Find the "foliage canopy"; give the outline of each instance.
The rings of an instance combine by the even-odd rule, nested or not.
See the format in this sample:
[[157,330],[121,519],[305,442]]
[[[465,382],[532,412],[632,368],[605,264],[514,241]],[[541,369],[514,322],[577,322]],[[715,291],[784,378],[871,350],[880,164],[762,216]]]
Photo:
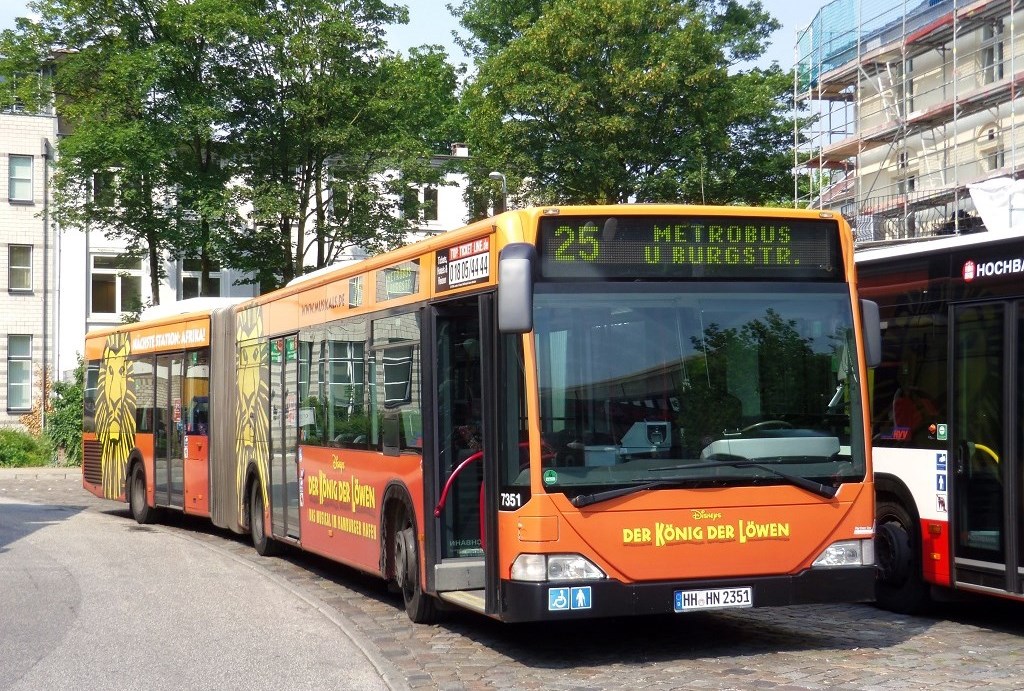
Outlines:
[[54,180],[54,218],[67,227],[100,229],[125,243],[128,255],[147,259],[154,303],[166,258],[199,259],[204,289],[213,265],[253,272],[262,288],[272,288],[307,270],[327,265],[353,244],[377,250],[400,244],[413,219],[398,212],[406,186],[439,180],[443,173],[423,163],[438,151],[448,112],[454,111],[456,71],[436,49],[423,49],[405,57],[386,50],[383,26],[408,20],[407,10],[380,0],[178,0],[38,0],[29,5],[41,18],[0,34],[1,97],[39,110],[53,99],[64,124]]
[[768,203],[788,197],[792,124],[786,116],[791,79],[778,68],[742,70],[740,65],[761,55],[768,36],[778,25],[756,0],[746,4],[730,0],[467,0],[455,10],[471,36],[462,43],[475,55],[478,72],[462,97],[468,120],[468,142],[481,169],[504,170],[518,183],[520,201],[536,203],[600,203],[675,201],[698,203]]

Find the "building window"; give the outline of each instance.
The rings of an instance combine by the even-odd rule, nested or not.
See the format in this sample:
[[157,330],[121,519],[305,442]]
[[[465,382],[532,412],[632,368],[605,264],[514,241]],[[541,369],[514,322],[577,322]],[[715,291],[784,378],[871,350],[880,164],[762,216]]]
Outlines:
[[116,256],[94,255],[92,259],[90,284],[91,288],[91,314],[115,314],[140,310],[142,305],[141,292],[142,281],[141,260]]
[[328,203],[328,207],[331,217],[337,220],[343,220],[348,216],[349,212],[350,195],[348,186],[338,181],[332,180],[329,185],[330,193]]
[[9,159],[9,201],[20,202],[33,202],[32,190],[33,184],[32,176],[33,156],[11,155]]
[[897,158],[897,180],[896,178],[897,192],[900,195],[905,195],[916,191],[917,163],[916,155],[912,152],[907,150],[898,151]]
[[220,267],[218,262],[210,260],[210,272],[206,291],[200,291],[202,273],[201,260],[187,258],[182,260],[182,299],[186,299],[198,297],[219,297],[221,282]]
[[906,114],[908,115],[914,111],[914,105],[915,85],[914,78],[912,74],[913,70],[913,60],[909,58],[906,60],[905,77],[905,84]]
[[423,207],[422,212],[424,221],[434,221],[438,220],[438,187],[431,185],[427,185],[423,190]]
[[999,129],[994,123],[981,129],[981,133],[978,140],[978,150],[980,157],[984,160],[987,171],[996,171],[1002,169],[1006,164],[1006,157],[1003,142],[1003,138]]
[[32,245],[9,245],[9,272],[8,283],[10,291],[25,292],[32,290]]
[[407,186],[402,190],[401,208],[403,218],[413,220],[417,218],[419,203],[419,198],[418,189],[411,186]]
[[114,205],[115,197],[115,181],[116,179],[114,171],[101,171],[94,174],[93,179],[93,204],[98,207],[109,208]]
[[32,335],[8,335],[7,348],[8,381],[7,386],[7,407],[9,411],[27,411],[31,409],[32,387],[32,361],[31,357],[32,343]]
[[1003,39],[1004,25],[1001,19],[991,24],[987,25],[983,28],[982,47],[982,56],[983,78],[985,85],[1004,79]]
[[435,185],[426,185],[422,187],[409,186],[404,189],[401,204],[403,218],[414,221],[435,221],[438,217],[438,191]]
[[1005,167],[1006,163],[1005,151],[1001,148],[999,148],[990,152],[987,157],[988,169],[990,171],[996,171]]

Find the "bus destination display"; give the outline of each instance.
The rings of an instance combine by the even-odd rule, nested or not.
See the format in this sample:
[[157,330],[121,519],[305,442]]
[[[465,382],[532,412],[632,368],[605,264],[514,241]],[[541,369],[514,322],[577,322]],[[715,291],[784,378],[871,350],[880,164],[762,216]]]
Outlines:
[[539,237],[542,276],[551,279],[576,278],[676,278],[841,279],[841,257],[837,221],[828,220],[709,216],[624,216],[560,216],[541,219]]

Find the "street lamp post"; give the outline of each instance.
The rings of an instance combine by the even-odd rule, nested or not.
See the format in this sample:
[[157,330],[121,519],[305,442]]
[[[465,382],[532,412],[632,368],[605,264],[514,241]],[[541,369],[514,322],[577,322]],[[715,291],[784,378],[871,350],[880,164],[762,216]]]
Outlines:
[[489,173],[488,177],[493,180],[499,180],[501,183],[501,187],[500,210],[496,209],[496,213],[504,212],[507,208],[507,184],[506,177],[502,172],[494,171]]

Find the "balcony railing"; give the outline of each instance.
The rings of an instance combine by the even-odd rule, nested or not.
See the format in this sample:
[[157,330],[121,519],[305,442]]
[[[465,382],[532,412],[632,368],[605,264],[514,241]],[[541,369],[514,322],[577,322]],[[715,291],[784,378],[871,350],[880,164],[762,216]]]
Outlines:
[[840,210],[853,226],[856,242],[898,241],[975,232],[985,229],[972,200],[966,190],[960,189],[958,195],[954,190],[945,193],[925,192],[870,197],[859,202],[849,203]]

